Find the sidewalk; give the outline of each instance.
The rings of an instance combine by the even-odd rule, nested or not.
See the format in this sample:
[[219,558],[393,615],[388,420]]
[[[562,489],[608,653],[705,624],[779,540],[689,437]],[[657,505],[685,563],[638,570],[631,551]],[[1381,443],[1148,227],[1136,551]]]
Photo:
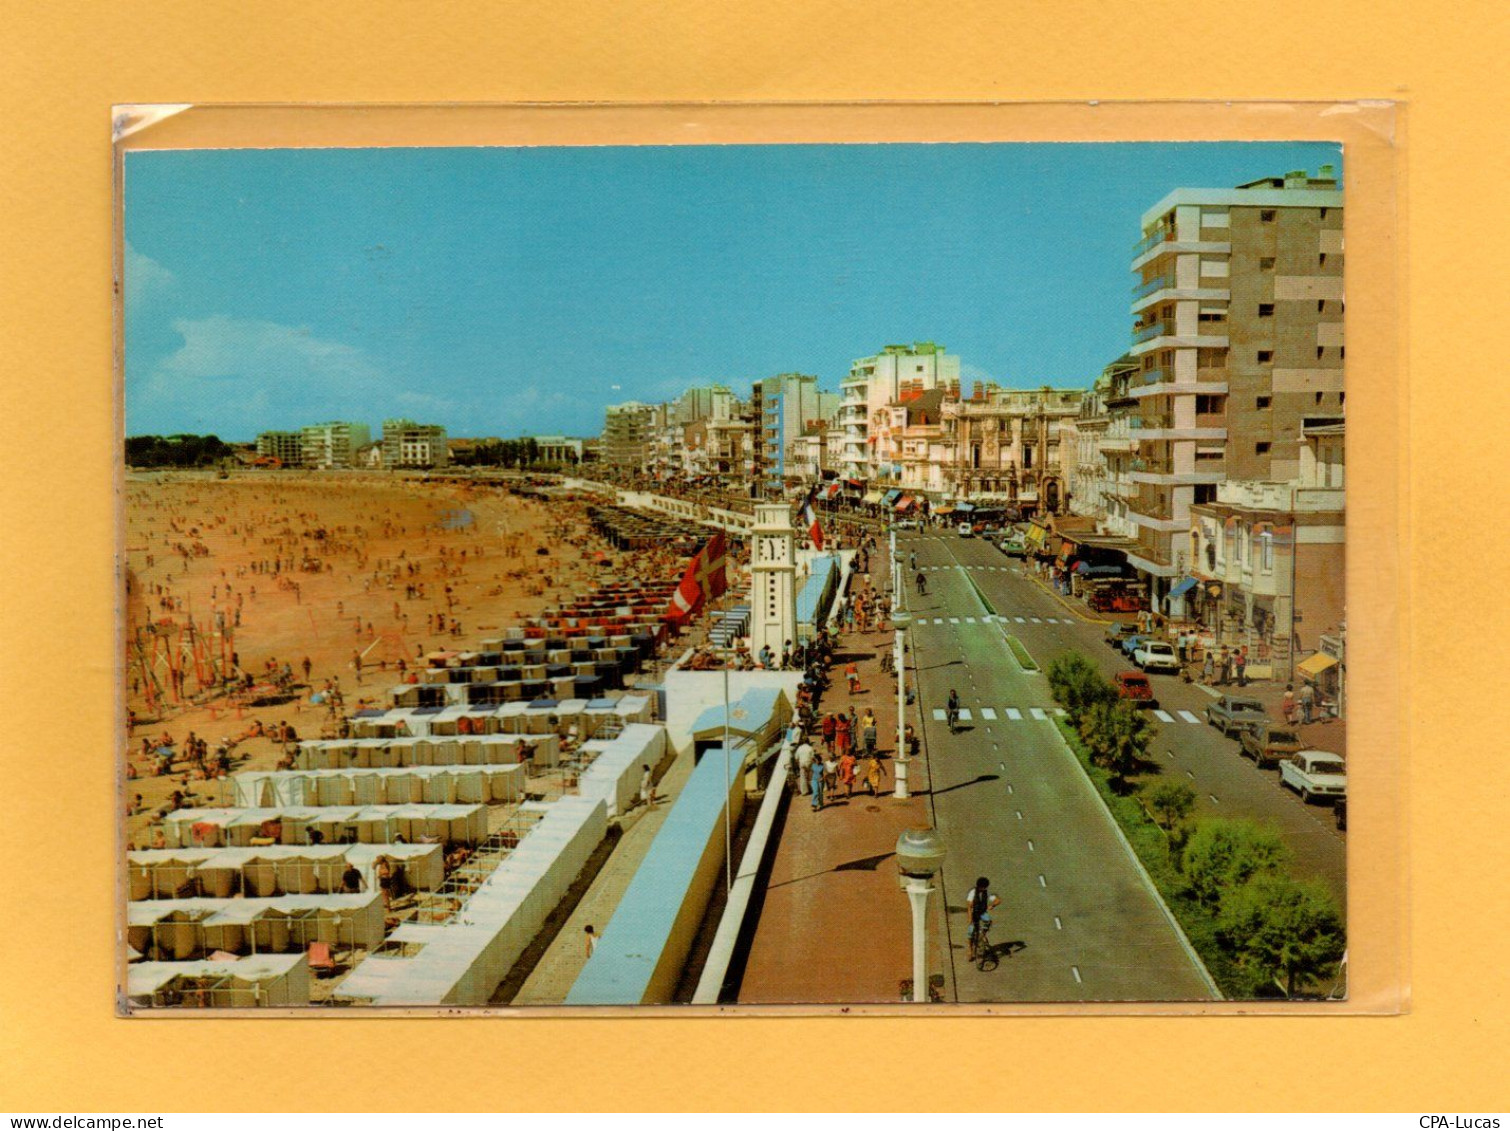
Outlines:
[[[867,707],[875,712],[883,775],[882,796],[872,797],[859,788],[847,799],[842,786],[821,812],[813,812],[809,794],[791,794],[767,883],[760,895],[760,916],[745,965],[738,1000],[745,1004],[899,1002],[901,981],[911,979],[911,923],[909,905],[899,886],[894,856],[897,838],[905,828],[928,825],[926,762],[921,758],[910,765],[908,801],[892,798],[897,712],[895,679],[881,670],[881,658],[892,650],[895,634],[888,630],[842,634],[829,686],[819,706],[819,716],[853,707],[862,717]],[[934,948],[930,972],[941,971],[941,900],[933,899],[930,940]],[[887,567],[884,541],[870,556],[872,588],[884,589]],[[849,696],[843,667],[856,660],[861,681],[857,693]],[[821,734],[811,740],[821,755]]]

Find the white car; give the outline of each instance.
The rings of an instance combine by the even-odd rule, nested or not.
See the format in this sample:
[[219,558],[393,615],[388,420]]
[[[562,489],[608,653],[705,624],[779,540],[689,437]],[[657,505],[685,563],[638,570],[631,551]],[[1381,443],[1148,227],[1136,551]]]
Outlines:
[[957,533],[962,537],[969,537],[973,536],[973,527],[971,523],[966,522],[958,524]]
[[1314,798],[1344,798],[1346,794],[1346,775],[1344,758],[1336,754],[1318,750],[1303,750],[1281,760],[1279,764],[1281,784],[1296,790],[1307,804]]
[[1135,649],[1132,657],[1136,666],[1145,671],[1158,671],[1177,672],[1179,668],[1178,657],[1172,645],[1164,642],[1145,638]]

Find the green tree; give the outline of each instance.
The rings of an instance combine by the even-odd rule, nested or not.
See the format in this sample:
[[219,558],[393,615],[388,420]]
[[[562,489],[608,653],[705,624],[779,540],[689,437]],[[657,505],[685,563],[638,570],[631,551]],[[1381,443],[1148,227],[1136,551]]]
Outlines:
[[1142,768],[1155,733],[1154,727],[1145,714],[1128,702],[1113,699],[1094,703],[1085,711],[1080,724],[1080,733],[1094,762],[1111,771],[1113,788],[1120,792],[1126,789],[1128,777]]
[[1050,689],[1056,700],[1067,712],[1071,725],[1078,727],[1089,709],[1098,703],[1110,703],[1116,699],[1116,692],[1109,682],[1103,678],[1088,658],[1077,652],[1067,652],[1058,656],[1050,663],[1047,673]]
[[1346,950],[1345,933],[1340,913],[1329,891],[1319,883],[1301,883],[1287,876],[1264,875],[1223,897],[1217,924],[1217,940],[1232,953],[1239,968],[1247,975],[1253,990],[1258,992],[1277,979],[1283,979],[1286,995],[1293,997],[1299,985],[1329,975]]
[[1148,792],[1146,799],[1147,808],[1155,821],[1168,835],[1171,850],[1177,853],[1181,851],[1188,838],[1188,827],[1185,823],[1195,806],[1195,792],[1187,783],[1176,781],[1167,781],[1156,786]]
[[1182,867],[1190,891],[1199,902],[1211,909],[1217,908],[1226,895],[1237,890],[1256,878],[1280,875],[1290,860],[1290,853],[1276,829],[1247,819],[1209,819],[1198,823],[1184,849]]

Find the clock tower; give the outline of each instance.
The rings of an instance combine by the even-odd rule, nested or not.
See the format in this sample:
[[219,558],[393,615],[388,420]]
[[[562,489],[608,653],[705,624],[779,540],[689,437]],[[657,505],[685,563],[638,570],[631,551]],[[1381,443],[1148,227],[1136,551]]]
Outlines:
[[751,653],[757,657],[766,645],[779,658],[787,641],[796,642],[795,533],[791,523],[790,508],[784,503],[757,503],[755,509],[755,522],[752,532],[752,612]]

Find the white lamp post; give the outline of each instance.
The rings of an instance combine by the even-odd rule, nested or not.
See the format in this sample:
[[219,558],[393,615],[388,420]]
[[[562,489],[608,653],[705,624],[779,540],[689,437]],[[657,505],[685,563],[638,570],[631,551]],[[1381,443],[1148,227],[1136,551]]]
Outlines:
[[913,934],[913,999],[915,1003],[928,1001],[927,959],[927,927],[926,916],[928,897],[933,890],[932,879],[941,869],[946,855],[945,846],[936,831],[931,828],[905,830],[898,839],[896,850],[902,888],[907,893],[911,905]]
[[900,611],[893,611],[893,621],[895,632],[895,650],[894,665],[897,681],[897,739],[896,754],[894,758],[895,774],[894,798],[905,800],[909,798],[908,777],[910,762],[905,742],[906,692],[905,681],[905,633],[911,622],[910,614]]

